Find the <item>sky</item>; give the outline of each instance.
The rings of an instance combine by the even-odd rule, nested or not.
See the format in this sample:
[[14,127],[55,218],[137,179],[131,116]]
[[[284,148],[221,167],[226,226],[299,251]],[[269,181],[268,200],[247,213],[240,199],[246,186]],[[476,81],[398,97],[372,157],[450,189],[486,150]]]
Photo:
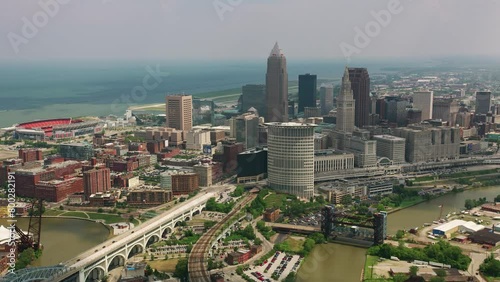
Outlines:
[[363,57],[422,57],[445,56],[500,56],[500,39],[498,28],[500,24],[500,0],[492,0],[279,0],[2,0],[0,4],[0,59],[108,58],[113,59],[209,59],[247,59],[267,57],[276,40],[287,57],[299,59],[319,59]]

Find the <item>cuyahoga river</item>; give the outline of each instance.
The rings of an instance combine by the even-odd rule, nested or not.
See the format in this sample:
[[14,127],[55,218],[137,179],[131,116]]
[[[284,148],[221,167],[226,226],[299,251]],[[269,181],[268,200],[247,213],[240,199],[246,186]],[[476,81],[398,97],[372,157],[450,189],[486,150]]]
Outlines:
[[[32,264],[36,266],[47,266],[54,265],[72,258],[81,253],[107,240],[110,236],[109,229],[100,223],[84,220],[64,218],[42,218],[41,241],[44,248],[42,256]],[[17,224],[23,231],[27,231],[29,218],[17,218]],[[5,226],[8,224],[6,219],[0,219],[0,224]]]
[[[43,256],[34,263],[38,266],[54,265],[74,257],[80,253],[89,249],[110,238],[109,230],[101,224],[83,220],[60,218],[44,218],[41,236],[44,249]],[[359,282],[364,264],[366,249],[338,244],[317,245],[300,268],[297,275],[299,282],[308,281],[322,281]],[[500,186],[470,189],[462,193],[449,194],[388,215],[388,234],[393,234],[399,229],[420,227],[425,223],[429,223],[437,219],[440,213],[439,205],[443,205],[443,216],[451,212],[456,212],[463,209],[465,200],[485,197],[491,201],[496,196],[500,194]],[[17,223],[23,230],[27,230],[28,219],[22,217]],[[6,219],[0,219],[0,224],[7,225]]]

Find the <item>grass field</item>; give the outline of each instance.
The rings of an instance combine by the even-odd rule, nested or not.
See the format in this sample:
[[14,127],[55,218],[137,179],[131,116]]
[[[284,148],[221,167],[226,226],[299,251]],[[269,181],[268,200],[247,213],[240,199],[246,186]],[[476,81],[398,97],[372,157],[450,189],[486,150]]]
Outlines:
[[371,276],[371,271],[372,271],[371,267],[375,265],[378,261],[379,257],[375,256],[367,255],[366,258],[364,269],[364,279],[366,282],[368,278],[369,280],[372,275]]
[[301,251],[303,248],[303,246],[304,240],[297,239],[295,238],[289,237],[283,242],[288,244],[290,251],[297,252]]
[[150,268],[155,269],[161,272],[167,272],[171,273],[175,271],[175,267],[179,259],[172,259],[164,260],[161,258],[156,259],[158,260],[151,261],[147,261],[147,263],[152,267]]
[[82,212],[70,211],[71,212],[67,212],[63,214],[62,215],[62,216],[75,217],[84,218],[88,218],[86,214]]
[[50,210],[46,210],[43,214],[45,216],[57,216],[65,212],[64,210],[54,209],[48,209]]
[[272,193],[274,194],[269,194],[266,198],[265,196],[264,202],[265,202],[267,207],[281,207],[283,202],[286,198],[286,195],[284,194],[278,194]]

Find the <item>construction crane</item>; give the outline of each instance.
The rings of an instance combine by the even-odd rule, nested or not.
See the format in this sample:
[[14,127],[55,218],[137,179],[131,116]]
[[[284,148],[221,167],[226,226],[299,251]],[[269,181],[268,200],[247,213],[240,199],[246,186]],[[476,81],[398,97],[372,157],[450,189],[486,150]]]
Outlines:
[[29,248],[33,248],[36,251],[41,248],[40,239],[42,222],[43,204],[43,199],[34,199],[32,200],[30,209],[29,213],[30,217],[29,221],[28,230],[25,234],[16,224],[15,229],[19,237],[18,242],[18,247],[20,252],[21,252]]
[[442,219],[443,209],[443,205],[442,203],[439,207],[440,209],[440,213],[438,219],[437,218],[438,221]]

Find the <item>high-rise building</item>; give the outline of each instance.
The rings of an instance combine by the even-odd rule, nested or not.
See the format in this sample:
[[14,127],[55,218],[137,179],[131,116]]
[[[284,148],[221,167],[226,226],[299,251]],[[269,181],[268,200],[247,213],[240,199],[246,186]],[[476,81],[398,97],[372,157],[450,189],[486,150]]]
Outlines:
[[314,129],[315,125],[288,122],[286,123],[267,123],[268,127],[268,183],[271,188],[281,192],[292,194],[305,199],[310,199],[314,194]]
[[432,113],[433,119],[439,119],[447,122],[449,126],[455,126],[458,112],[460,107],[458,101],[454,99],[440,98],[438,99],[434,99],[433,106],[433,111]]
[[231,129],[235,134],[236,141],[243,143],[244,147],[248,149],[258,146],[258,138],[259,116],[254,108],[250,108],[248,112],[237,117],[232,118],[230,123]]
[[491,92],[476,92],[476,101],[475,114],[487,114],[490,110],[491,112],[491,105],[492,105],[491,101],[492,95],[491,97]]
[[267,107],[266,114],[266,121],[273,122],[288,122],[288,77],[286,59],[277,42],[272,50],[267,62],[266,85],[266,103]]
[[93,156],[94,158],[94,152],[93,145],[85,142],[81,143],[72,143],[60,144],[59,147],[59,153],[62,157],[66,159],[79,160],[90,160]]
[[329,84],[322,84],[320,88],[320,98],[321,114],[324,115],[328,115],[328,114],[333,108],[333,85]]
[[172,128],[179,130],[191,130],[193,123],[192,118],[192,114],[193,104],[191,95],[168,95],[166,98],[166,119],[167,127]]
[[83,183],[84,193],[87,201],[91,195],[100,192],[105,192],[110,190],[111,186],[110,169],[108,168],[93,168],[95,169],[88,170],[83,172]]
[[316,102],[317,80],[317,75],[305,74],[303,75],[299,75],[298,85],[299,89],[298,96],[299,100],[298,109],[298,113],[303,112],[305,107],[316,107]]
[[341,90],[339,95],[337,98],[337,117],[336,130],[343,132],[352,132],[354,129],[355,107],[355,101],[353,97],[353,92],[351,88],[351,82],[349,76],[348,68],[346,66],[342,82]]
[[349,68],[349,79],[351,83],[351,87],[353,95],[355,102],[355,120],[354,124],[360,128],[364,126],[369,125],[369,118],[371,101],[370,96],[370,78],[368,72],[366,68]]
[[418,92],[414,92],[413,97],[413,107],[418,109],[422,111],[422,120],[426,120],[434,118],[433,117],[433,100],[434,98],[433,91],[420,91]]
[[389,97],[386,97],[386,117],[389,122],[397,124],[397,126],[406,126],[407,118],[407,111],[406,109],[408,105],[408,101],[399,97],[400,96],[393,96]]
[[246,112],[252,107],[256,109],[260,117],[266,117],[266,86],[262,84],[247,84],[242,87],[242,112]]

